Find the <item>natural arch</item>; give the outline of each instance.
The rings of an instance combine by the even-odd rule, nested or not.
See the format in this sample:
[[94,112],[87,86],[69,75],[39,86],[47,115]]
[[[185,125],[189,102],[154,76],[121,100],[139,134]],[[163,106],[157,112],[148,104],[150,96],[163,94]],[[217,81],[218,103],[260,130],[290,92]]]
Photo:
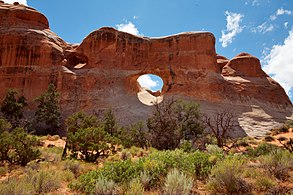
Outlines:
[[139,88],[138,91],[137,96],[141,103],[145,104],[146,105],[151,106],[157,103],[159,103],[163,101],[163,97],[162,92],[164,84],[163,79],[160,77],[156,75],[152,74],[142,74],[144,75],[140,75],[137,79],[138,87]]

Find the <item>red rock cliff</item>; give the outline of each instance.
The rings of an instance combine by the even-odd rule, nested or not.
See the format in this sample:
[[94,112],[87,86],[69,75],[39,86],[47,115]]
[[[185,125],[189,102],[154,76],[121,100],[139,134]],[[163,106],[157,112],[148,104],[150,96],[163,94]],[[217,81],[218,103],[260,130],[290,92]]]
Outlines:
[[141,75],[146,73],[159,75],[163,80],[164,85],[162,93],[166,97],[174,95],[212,103],[225,103],[246,106],[259,103],[272,106],[292,109],[292,104],[282,87],[263,72],[259,60],[251,55],[243,53],[230,60],[222,56],[217,55],[215,49],[215,38],[213,34],[208,32],[196,32],[184,33],[158,38],[141,37],[118,31],[112,28],[105,27],[93,32],[86,37],[80,45],[72,45],[67,43],[49,29],[49,23],[45,16],[32,8],[21,5],[11,5],[1,3],[0,9],[0,100],[4,97],[8,88],[15,88],[32,102],[34,98],[46,90],[48,83],[54,82],[61,94],[61,101],[64,112],[69,113],[82,109],[96,111],[110,106],[121,113],[126,112],[134,118],[138,115],[145,115],[145,106],[138,101],[136,94],[139,89],[137,78]]

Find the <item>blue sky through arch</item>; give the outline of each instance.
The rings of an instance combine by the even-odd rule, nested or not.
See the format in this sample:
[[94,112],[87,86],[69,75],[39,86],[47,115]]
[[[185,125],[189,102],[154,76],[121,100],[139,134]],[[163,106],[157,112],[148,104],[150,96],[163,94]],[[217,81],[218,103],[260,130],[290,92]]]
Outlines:
[[141,75],[137,80],[139,82],[140,86],[145,88],[149,89],[154,92],[158,91],[162,91],[163,85],[163,80],[159,76],[151,74],[143,74],[145,75]]

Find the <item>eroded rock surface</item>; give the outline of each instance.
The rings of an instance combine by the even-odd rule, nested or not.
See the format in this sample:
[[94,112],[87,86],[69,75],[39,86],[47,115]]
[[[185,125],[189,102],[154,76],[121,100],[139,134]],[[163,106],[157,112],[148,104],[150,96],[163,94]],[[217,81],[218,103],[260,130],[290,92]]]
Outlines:
[[123,124],[146,118],[150,112],[151,108],[142,104],[137,97],[137,93],[141,91],[140,87],[137,82],[137,78],[144,74],[154,74],[160,76],[164,82],[162,93],[165,99],[174,96],[203,102],[203,112],[210,112],[226,105],[232,105],[244,129],[252,129],[254,123],[248,120],[243,120],[242,116],[249,117],[252,108],[257,107],[264,110],[269,110],[270,120],[281,122],[292,115],[292,104],[282,87],[262,70],[258,59],[246,53],[241,54],[230,60],[217,54],[215,48],[215,38],[213,34],[208,32],[189,32],[158,38],[141,37],[118,31],[113,28],[105,27],[90,33],[78,46],[67,43],[49,29],[49,23],[45,16],[34,9],[21,5],[12,5],[0,3],[0,100],[4,97],[9,88],[15,88],[29,100],[32,109],[34,108],[33,99],[44,92],[50,82],[54,83],[61,94],[61,103],[64,116],[80,110],[91,112],[98,112],[109,107],[113,109]]

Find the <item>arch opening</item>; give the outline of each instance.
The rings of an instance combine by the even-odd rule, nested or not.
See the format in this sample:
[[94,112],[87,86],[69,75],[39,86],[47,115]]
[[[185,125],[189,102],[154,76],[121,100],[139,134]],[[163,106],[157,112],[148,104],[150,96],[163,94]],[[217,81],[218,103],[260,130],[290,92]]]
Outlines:
[[137,94],[138,98],[140,101],[142,103],[149,106],[153,106],[154,104],[159,103],[163,101],[163,98],[162,91],[164,83],[161,77],[158,76],[153,74],[144,74],[140,76],[139,76],[137,80],[139,91]]

